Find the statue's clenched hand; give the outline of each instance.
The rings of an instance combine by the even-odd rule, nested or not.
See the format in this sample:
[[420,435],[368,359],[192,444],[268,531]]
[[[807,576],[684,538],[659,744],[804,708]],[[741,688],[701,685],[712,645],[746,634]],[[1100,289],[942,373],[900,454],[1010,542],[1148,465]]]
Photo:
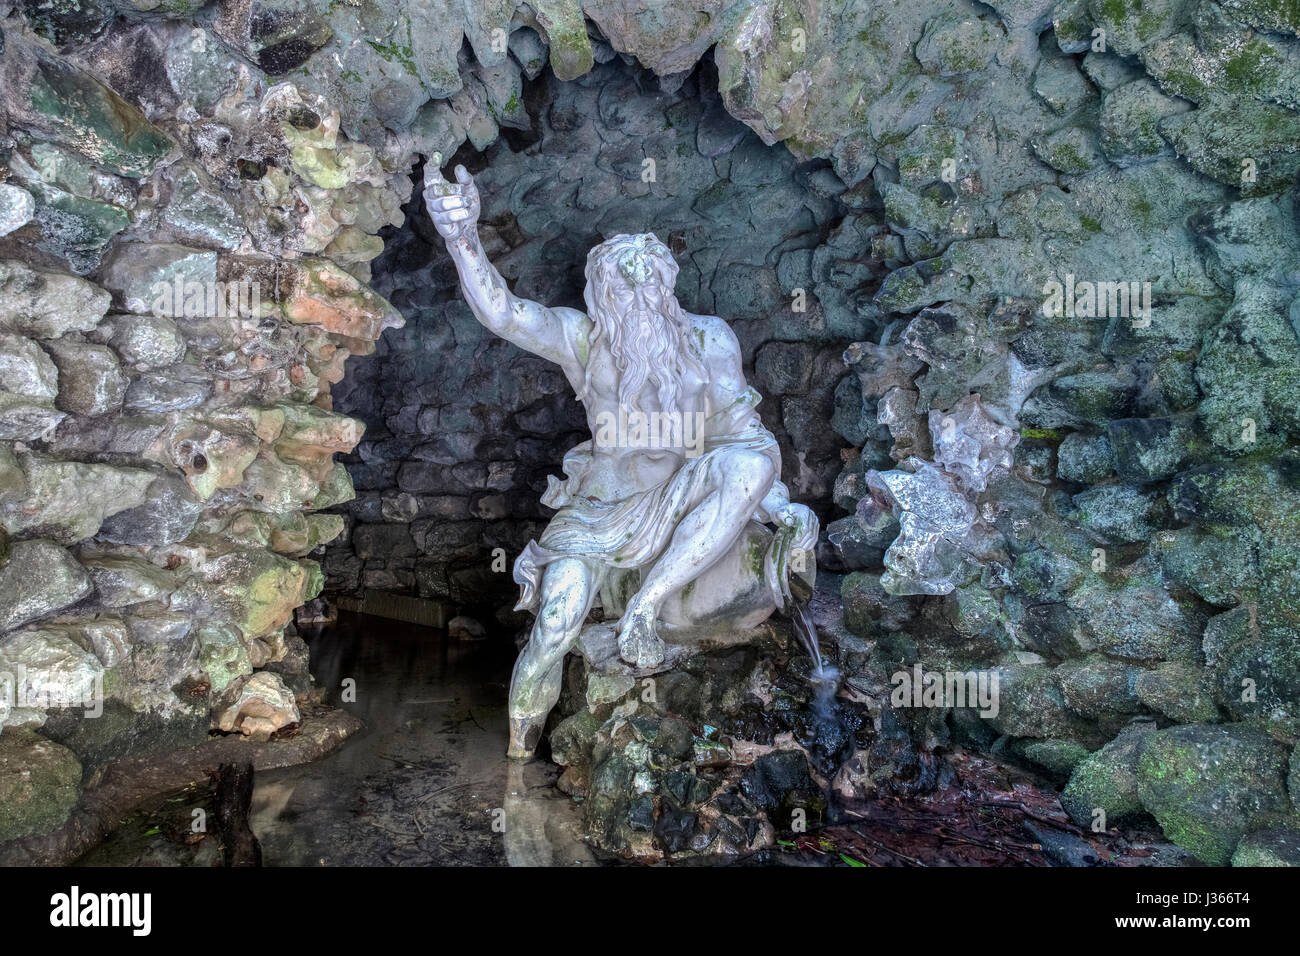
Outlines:
[[423,196],[431,218],[438,232],[448,241],[474,234],[481,208],[478,190],[463,164],[455,168],[456,183],[452,183],[444,178],[439,167],[441,155],[435,152],[426,165],[425,186]]

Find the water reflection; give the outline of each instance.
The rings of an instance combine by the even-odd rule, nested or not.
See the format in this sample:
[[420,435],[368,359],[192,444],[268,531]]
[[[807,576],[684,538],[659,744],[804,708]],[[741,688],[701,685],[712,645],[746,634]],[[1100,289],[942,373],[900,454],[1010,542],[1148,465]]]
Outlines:
[[523,766],[505,760],[507,735],[506,688],[515,651],[512,641],[499,637],[477,642],[451,641],[444,631],[359,615],[341,615],[339,623],[311,634],[312,671],[330,703],[344,707],[366,721],[366,728],[335,754],[311,764],[258,774],[251,823],[262,844],[265,865],[585,865],[594,862],[580,831],[580,808],[553,787],[558,768],[538,760]]

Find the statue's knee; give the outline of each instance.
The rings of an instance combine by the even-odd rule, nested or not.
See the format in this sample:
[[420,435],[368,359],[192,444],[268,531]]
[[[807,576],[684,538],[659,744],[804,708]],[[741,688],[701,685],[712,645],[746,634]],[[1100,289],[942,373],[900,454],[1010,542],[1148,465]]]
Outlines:
[[724,466],[724,474],[727,481],[747,497],[759,500],[767,493],[776,477],[776,470],[770,458],[760,452],[745,450],[738,450],[729,455]]

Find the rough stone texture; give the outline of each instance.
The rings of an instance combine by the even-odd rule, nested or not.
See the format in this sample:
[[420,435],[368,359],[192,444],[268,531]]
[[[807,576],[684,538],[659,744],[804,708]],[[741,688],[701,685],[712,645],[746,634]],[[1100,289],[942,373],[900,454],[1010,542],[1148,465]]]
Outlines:
[[7,563],[0,570],[0,632],[7,632],[24,624],[58,612],[92,593],[93,586],[85,569],[63,548],[48,540],[37,539],[12,542]]
[[278,674],[262,671],[242,680],[225,692],[231,703],[214,711],[214,722],[217,728],[225,732],[236,731],[259,740],[265,740],[274,732],[301,719],[294,697]]
[[595,625],[585,630],[567,667],[565,696],[551,719],[551,757],[565,768],[558,787],[582,800],[586,828],[598,853],[646,862],[702,858],[725,859],[773,845],[777,829],[789,830],[794,818],[814,826],[826,813],[825,783],[844,754],[861,752],[875,774],[890,774],[884,753],[868,753],[871,719],[858,701],[822,699],[820,717],[810,715],[812,689],[805,678],[810,659],[800,657],[800,674],[781,673],[776,661],[794,651],[792,638],[781,623],[769,622],[751,636],[752,646],[716,649],[691,657],[675,646],[659,667],[635,669],[620,660],[612,628]]
[[[88,20],[74,3],[25,16],[5,5],[0,73],[0,387],[0,663],[26,674],[16,708],[6,694],[0,726],[30,725],[68,749],[76,775],[129,753],[201,740],[231,684],[256,681],[227,728],[269,734],[296,705],[279,677],[253,673],[290,653],[285,632],[294,608],[319,593],[322,575],[307,555],[342,529],[339,517],[314,514],[351,497],[351,481],[332,456],[357,444],[363,425],[330,409],[330,390],[349,355],[369,351],[381,332],[402,318],[366,285],[366,262],[380,252],[379,229],[400,221],[410,161],[403,151],[380,153],[340,135],[337,111],[291,83],[275,85],[243,53],[283,73],[329,34],[295,34],[278,4],[228,5],[218,30],[188,22],[185,8],[146,21]],[[44,775],[32,785],[58,788],[42,818],[16,790],[13,816],[24,835],[59,824],[77,788]],[[253,701],[262,687],[280,695],[270,711]]]
[[1292,811],[1285,784],[1288,750],[1263,732],[1240,726],[1187,725],[1157,732],[1149,741],[1138,763],[1138,794],[1144,807],[1154,816],[1168,835],[1203,861],[1213,865],[1226,865],[1253,818],[1261,814],[1286,814]]
[[[1155,726],[1143,723],[1134,725],[1101,749],[1085,758],[1073,771],[1068,785],[1061,795],[1062,806],[1080,826],[1089,826],[1102,821],[1107,827],[1131,821],[1145,813],[1138,789],[1138,765]],[[1098,810],[1105,816],[1098,817]]]
[[0,737],[0,842],[47,832],[61,825],[75,806],[80,792],[82,768],[75,755],[65,747],[30,732],[11,731]]
[[1233,866],[1252,866],[1293,867],[1300,866],[1300,828],[1293,826],[1275,826],[1262,829],[1244,836],[1233,854],[1231,861]]
[[147,470],[92,463],[72,462],[33,453],[19,455],[19,462],[25,479],[25,494],[0,509],[0,520],[10,534],[16,537],[44,536],[68,545],[90,538],[99,531],[106,518],[121,511],[142,505],[154,476]]
[[[372,292],[370,264],[400,221],[415,157],[462,152],[483,185],[489,249],[519,291],[575,305],[581,256],[596,232],[651,226],[682,251],[684,303],[733,320],[800,496],[826,510],[825,566],[854,572],[836,644],[850,670],[883,653],[943,666],[1021,668],[1008,690],[1006,734],[1000,753],[1047,754],[1102,746],[1133,715],[1194,722],[1197,753],[1236,780],[1260,771],[1257,732],[1293,742],[1300,727],[1300,515],[1297,173],[1300,169],[1300,43],[1294,4],[941,1],[888,5],[700,0],[634,6],[594,0],[499,0],[442,8],[241,0],[208,15],[182,6],[115,19],[106,4],[3,5],[0,120],[0,636],[61,613],[82,621],[126,608],[153,624],[184,617],[196,657],[231,682],[247,677],[233,627],[254,669],[284,651],[275,629],[322,581],[307,555],[337,533],[326,567],[332,588],[400,590],[462,602],[506,584],[489,557],[530,535],[540,483],[583,430],[553,373],[488,340],[455,303],[450,274],[418,226],[394,236]],[[904,472],[932,459],[930,427],[975,391],[1000,425],[1020,433],[1011,466],[972,501],[980,531],[939,595],[897,597],[879,587],[883,556],[902,530],[894,516],[869,507],[868,472]],[[1186,849],[1226,862],[1261,809],[1230,794],[1232,834],[1176,816],[1199,796],[1160,796],[1155,773],[1183,758],[1148,747],[1151,812]],[[887,721],[861,750],[888,759],[902,737],[937,746],[931,721]],[[151,477],[140,502],[117,509],[88,479]],[[680,812],[648,818],[634,817],[663,848],[690,830]],[[179,723],[192,717],[170,689],[136,685],[126,699],[155,702]],[[204,600],[223,559],[243,569],[228,593]],[[104,569],[129,558],[166,573],[111,577]],[[928,780],[934,768],[904,748],[897,766]],[[42,509],[28,485],[34,475],[58,495]],[[1054,310],[1049,281],[1082,294]],[[966,721],[970,739],[994,746],[996,731]],[[370,428],[330,412],[335,397]],[[317,514],[352,498],[344,516]]]
[[4,718],[4,725],[43,724],[47,710],[77,708],[89,715],[95,711],[102,694],[103,667],[99,659],[70,638],[61,628],[30,627],[6,636],[0,647],[0,670],[7,678],[6,696],[12,695],[15,706]]

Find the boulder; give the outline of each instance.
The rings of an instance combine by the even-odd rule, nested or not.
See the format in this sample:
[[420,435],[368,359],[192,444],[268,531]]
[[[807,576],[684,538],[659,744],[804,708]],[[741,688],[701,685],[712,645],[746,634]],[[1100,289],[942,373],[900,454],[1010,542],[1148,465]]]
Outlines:
[[11,31],[7,38],[1,87],[11,120],[83,155],[87,160],[118,175],[142,179],[171,151],[174,142],[136,107],[66,58],[58,57]]
[[85,569],[63,548],[48,539],[13,542],[9,562],[0,569],[0,633],[56,613],[93,593],[93,584]]
[[1153,732],[1138,763],[1138,793],[1143,807],[1157,819],[1167,837],[1209,865],[1227,865],[1253,819],[1261,814],[1292,812],[1286,788],[1288,748],[1260,730],[1239,724],[1223,725],[1190,724]]
[[70,638],[66,630],[37,626],[6,635],[0,643],[0,674],[9,675],[10,687],[6,689],[6,706],[11,692],[16,705],[4,720],[5,724],[44,723],[45,711],[55,709],[76,709],[91,714],[102,709],[104,668],[98,659]]
[[0,260],[0,328],[35,338],[55,339],[69,331],[89,331],[95,329],[109,307],[111,298],[108,292],[83,279],[71,275],[37,270],[17,260]]
[[[216,252],[172,243],[118,243],[100,273],[101,283],[113,293],[115,301],[127,311],[140,314],[160,314],[173,317],[203,315],[208,312],[209,289],[215,289],[218,256]],[[184,290],[184,300],[180,303],[175,302],[174,290],[179,287]],[[199,295],[191,297],[190,288],[201,290]]]
[[147,491],[154,479],[153,473],[145,469],[59,460],[48,456],[29,453],[18,457],[27,481],[26,496],[20,501],[0,508],[0,520],[11,534],[42,535],[64,544],[71,544],[95,535],[108,517],[145,504]]
[[0,736],[0,842],[48,833],[64,823],[79,800],[83,768],[74,753],[59,744],[30,732],[11,730]]
[[117,412],[122,406],[130,380],[122,369],[115,353],[109,347],[79,340],[68,335],[46,345],[58,368],[58,397],[55,404],[61,410],[79,415],[94,416]]
[[19,335],[0,333],[0,389],[40,401],[50,402],[57,396],[59,388],[59,372],[54,363],[36,342]]
[[[1089,827],[1102,821],[1107,829],[1119,823],[1131,822],[1143,816],[1144,810],[1138,792],[1138,765],[1155,725],[1143,722],[1133,724],[1112,741],[1080,762],[1074,769],[1067,785],[1060,798],[1062,806],[1080,826]],[[1104,815],[1104,820],[1096,814],[1100,810]]]
[[278,674],[260,671],[231,685],[227,690],[222,703],[214,707],[214,723],[217,729],[227,733],[235,731],[262,741],[283,727],[300,722],[301,717],[294,696]]
[[167,366],[180,361],[186,350],[185,341],[176,323],[165,316],[124,314],[111,316],[104,322],[111,330],[110,343],[125,363],[138,370],[148,370]]
[[167,596],[176,584],[172,572],[139,558],[123,556],[82,556],[82,563],[90,573],[99,603],[108,608],[121,608],[156,600]]
[[202,503],[197,500],[183,478],[172,472],[153,477],[142,503],[117,512],[106,519],[99,530],[100,539],[117,544],[138,545],[167,545],[184,539],[194,527],[202,510]]
[[1284,826],[1265,826],[1244,836],[1232,855],[1231,862],[1234,866],[1300,867],[1300,825]]
[[5,183],[0,185],[0,237],[7,235],[29,222],[35,213],[35,203],[30,193],[16,185]]

